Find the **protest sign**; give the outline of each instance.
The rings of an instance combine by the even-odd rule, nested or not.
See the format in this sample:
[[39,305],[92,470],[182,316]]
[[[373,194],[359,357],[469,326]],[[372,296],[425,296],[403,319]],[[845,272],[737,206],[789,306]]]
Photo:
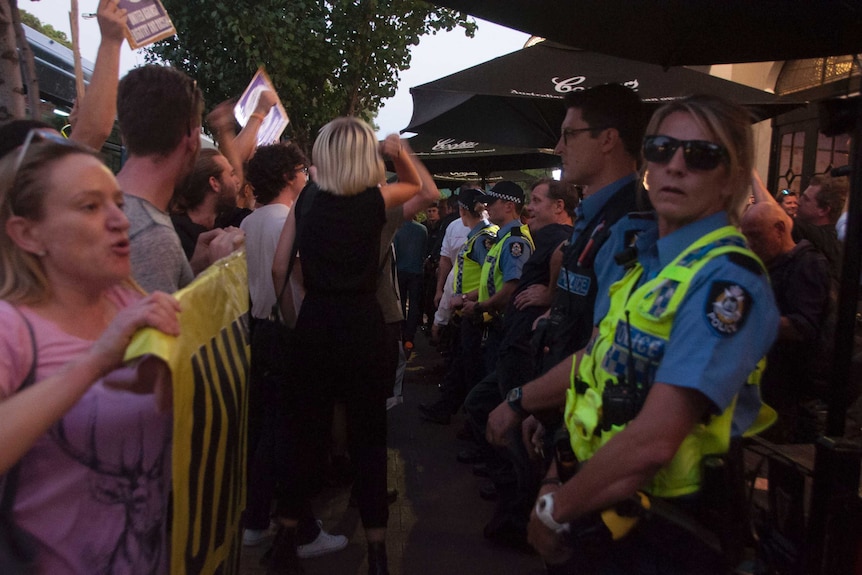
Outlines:
[[127,10],[127,39],[131,48],[136,49],[143,47],[165,38],[175,35],[176,31],[160,0],[119,0],[119,7]]
[[[255,110],[261,91],[266,90],[277,92],[262,66],[256,73],[234,108],[234,114],[239,123],[244,127]],[[279,98],[276,105],[272,107],[264,119],[258,133],[257,146],[272,144],[278,142],[289,122],[288,116]]]

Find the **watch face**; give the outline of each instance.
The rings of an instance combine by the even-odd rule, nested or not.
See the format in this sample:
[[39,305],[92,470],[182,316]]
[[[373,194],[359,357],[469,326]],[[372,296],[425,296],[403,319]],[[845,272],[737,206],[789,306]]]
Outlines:
[[516,387],[509,392],[507,397],[507,401],[512,402],[518,402],[521,398],[521,387]]

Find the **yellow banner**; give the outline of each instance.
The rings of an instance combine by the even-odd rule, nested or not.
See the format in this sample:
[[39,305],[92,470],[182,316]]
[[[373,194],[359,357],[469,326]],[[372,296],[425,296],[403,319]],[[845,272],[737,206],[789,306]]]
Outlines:
[[173,575],[238,574],[240,553],[240,515],[245,506],[247,418],[247,385],[250,354],[248,326],[249,302],[245,251],[240,251],[212,265],[189,285],[175,294],[182,307],[180,317],[181,335],[173,338],[153,329],[140,330],[127,350],[126,360],[153,354],[167,362],[173,377],[173,405],[174,417],[172,462],[173,512],[170,571]]

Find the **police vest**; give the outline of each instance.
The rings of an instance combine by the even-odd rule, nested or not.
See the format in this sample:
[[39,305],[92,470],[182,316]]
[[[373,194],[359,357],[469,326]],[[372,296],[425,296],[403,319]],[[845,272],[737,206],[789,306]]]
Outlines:
[[487,300],[501,289],[504,283],[502,271],[500,265],[500,255],[506,241],[510,236],[515,237],[523,237],[534,251],[535,247],[527,225],[515,226],[507,233],[502,238],[498,238],[497,242],[489,252],[482,267],[480,280],[478,301],[482,302]]
[[[456,257],[455,270],[453,282],[453,294],[465,294],[479,288],[481,275],[482,263],[476,261],[469,257],[473,252],[477,241],[485,242],[485,246],[496,243],[496,234],[499,229],[496,225],[489,224],[468,239],[459,251]],[[490,246],[488,251],[494,247]]]
[[[662,270],[656,278],[636,287],[644,268],[637,264],[622,279],[612,285],[610,310],[599,326],[599,334],[582,359],[577,378],[573,366],[564,415],[574,453],[581,462],[587,460],[602,446],[625,427],[639,412],[663,356],[677,310],[698,271],[711,260],[724,254],[739,254],[754,261],[765,274],[762,262],[747,248],[744,237],[731,226],[725,226],[701,237]],[[731,425],[738,395],[724,412],[701,423],[684,439],[673,459],[653,477],[645,491],[660,497],[675,497],[697,492],[700,485],[700,464],[704,455],[728,453],[731,436]],[[772,423],[774,412],[766,405],[751,432],[760,431]],[[762,359],[746,383],[756,386],[765,363]]]
[[593,264],[597,254],[610,235],[610,228],[625,215],[638,209],[637,202],[639,182],[633,181],[619,190],[607,201],[598,214],[591,219],[575,239],[563,248],[563,259],[549,317],[549,355],[546,365],[555,365],[587,344],[592,333],[594,322],[594,306],[598,288],[607,290],[607,286],[598,286]]

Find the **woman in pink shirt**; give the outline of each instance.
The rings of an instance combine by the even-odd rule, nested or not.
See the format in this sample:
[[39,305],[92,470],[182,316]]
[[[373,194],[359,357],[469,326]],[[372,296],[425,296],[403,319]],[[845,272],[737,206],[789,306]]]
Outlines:
[[[126,390],[106,383],[122,364],[123,353],[133,334],[140,328],[150,326],[175,335],[179,332],[177,301],[163,292],[145,296],[130,279],[128,221],[123,213],[123,196],[114,177],[95,153],[51,135],[33,131],[23,145],[0,161],[0,323],[0,471],[4,478],[15,466],[18,478],[12,509],[15,523],[36,540],[36,573],[167,573],[166,509],[170,478],[171,415],[156,408],[153,381],[134,381]],[[35,383],[22,389],[22,383],[35,365]]]

